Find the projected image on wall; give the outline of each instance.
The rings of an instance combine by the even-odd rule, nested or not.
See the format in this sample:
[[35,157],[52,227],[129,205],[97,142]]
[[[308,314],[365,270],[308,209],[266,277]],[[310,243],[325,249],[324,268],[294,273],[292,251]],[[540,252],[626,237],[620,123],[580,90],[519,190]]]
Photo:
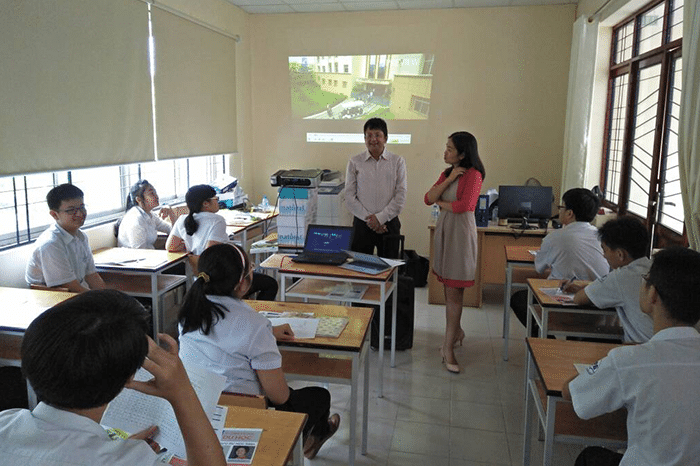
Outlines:
[[434,54],[417,53],[407,54],[337,56],[305,56],[289,57],[289,67],[291,86],[291,104],[293,116],[306,119],[363,119],[378,117],[390,120],[416,120],[427,119],[429,114]]

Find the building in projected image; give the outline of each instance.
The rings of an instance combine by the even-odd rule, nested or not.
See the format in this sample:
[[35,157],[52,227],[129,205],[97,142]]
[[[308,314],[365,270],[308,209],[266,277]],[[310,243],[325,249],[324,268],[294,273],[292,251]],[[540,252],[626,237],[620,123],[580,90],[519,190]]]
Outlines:
[[363,119],[376,116],[388,119],[427,119],[429,112],[434,54],[388,54],[380,55],[289,57],[289,63],[292,94],[292,114],[297,117],[323,119],[335,119],[350,118]]

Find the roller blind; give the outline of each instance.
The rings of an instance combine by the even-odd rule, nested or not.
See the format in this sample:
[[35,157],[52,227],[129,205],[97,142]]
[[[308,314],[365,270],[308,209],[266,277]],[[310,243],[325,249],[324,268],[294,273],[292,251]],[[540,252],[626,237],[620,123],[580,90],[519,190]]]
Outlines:
[[150,80],[148,66],[148,23],[147,4],[137,0],[1,0],[0,5],[0,160],[0,175],[48,171],[79,167],[121,164],[154,159]]
[[156,126],[158,159],[163,159],[229,153],[236,152],[235,47],[235,40],[164,10],[154,7],[152,11],[152,22],[156,53],[155,88]]

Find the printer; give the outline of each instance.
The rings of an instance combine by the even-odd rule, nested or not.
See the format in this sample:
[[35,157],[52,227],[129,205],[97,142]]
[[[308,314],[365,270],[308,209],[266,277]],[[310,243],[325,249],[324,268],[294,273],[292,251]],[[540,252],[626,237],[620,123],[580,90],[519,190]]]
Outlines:
[[299,169],[293,169],[291,170],[279,170],[270,176],[270,180],[271,186],[291,186],[312,188],[320,186],[323,171],[319,169],[307,169],[303,170]]

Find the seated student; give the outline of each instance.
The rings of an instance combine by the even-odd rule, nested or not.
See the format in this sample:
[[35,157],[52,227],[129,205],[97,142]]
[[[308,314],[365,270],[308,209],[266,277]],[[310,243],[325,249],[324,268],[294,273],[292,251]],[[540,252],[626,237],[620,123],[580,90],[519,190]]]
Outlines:
[[[229,242],[225,219],[217,213],[219,209],[218,197],[214,188],[208,185],[194,185],[186,192],[186,203],[190,213],[186,216],[181,216],[174,224],[166,243],[166,249],[171,252],[189,252],[199,257],[205,249],[213,245]],[[257,300],[274,300],[278,291],[278,285],[275,279],[264,274],[253,273],[253,283],[246,298],[252,299],[257,292]]]
[[[158,237],[158,232],[170,233],[172,224],[176,221],[177,216],[171,208],[166,206],[161,207],[156,217],[151,211],[161,203],[154,187],[146,180],[142,180],[132,185],[126,204],[126,215],[114,226],[118,242],[118,247],[141,249],[154,249],[154,245]],[[164,221],[165,217],[170,220],[170,224]]]
[[607,222],[600,228],[599,235],[605,257],[612,270],[609,274],[594,281],[585,287],[575,284],[568,285],[564,290],[575,293],[574,300],[576,304],[592,304],[599,308],[615,307],[624,331],[624,342],[647,342],[653,335],[652,318],[641,311],[639,300],[641,284],[640,277],[648,273],[652,261],[646,257],[648,245],[648,233],[646,227],[639,221],[631,217],[623,217]]
[[[560,279],[569,280],[573,278],[580,280],[594,280],[607,274],[610,268],[604,256],[597,233],[597,229],[590,223],[595,217],[599,208],[599,200],[590,190],[583,188],[575,188],[567,191],[562,198],[564,205],[559,206],[559,221],[564,225],[561,229],[552,231],[543,239],[541,247],[535,258],[535,269],[540,275],[549,272],[548,279]],[[522,324],[526,326],[527,310],[527,290],[515,292],[511,298],[511,307]]]
[[700,457],[700,431],[697,427],[700,409],[696,394],[700,381],[700,335],[694,327],[700,318],[700,253],[686,248],[673,248],[660,251],[654,255],[649,273],[644,276],[639,298],[642,311],[650,315],[653,321],[654,335],[649,341],[640,345],[623,346],[610,351],[606,357],[589,367],[586,371],[565,384],[563,397],[572,401],[575,412],[581,419],[588,419],[625,407],[627,411],[628,447],[623,455],[597,446],[583,449],[576,462],[576,466],[613,465],[656,466],[697,464]]
[[38,285],[50,287],[63,287],[73,292],[83,292],[89,289],[105,289],[105,283],[96,271],[92,253],[86,235],[79,229],[85,222],[87,213],[82,190],[71,184],[62,184],[51,189],[46,197],[51,216],[56,222],[39,236],[35,244],[35,249],[26,266],[25,279],[29,285]]
[[257,395],[264,394],[277,410],[307,413],[308,417],[303,433],[305,457],[314,458],[323,444],[337,431],[340,421],[339,414],[330,415],[330,393],[322,387],[308,387],[300,389],[292,389],[287,385],[282,368],[282,359],[275,340],[293,339],[293,333],[288,325],[273,327],[268,319],[255,311],[240,299],[246,295],[251,282],[252,266],[245,252],[238,246],[231,244],[218,244],[207,248],[200,257],[198,264],[198,278],[187,293],[179,313],[180,341],[180,356],[185,363],[196,364],[227,377],[226,391]]
[[[116,290],[97,290],[80,294],[53,307],[34,320],[26,331],[22,345],[22,369],[40,401],[35,410],[15,409],[0,413],[0,456],[4,466],[41,465],[45,466],[142,465],[166,464],[169,459],[162,454],[156,454],[146,442],[155,433],[156,427],[151,427],[127,439],[112,440],[99,424],[108,403],[126,387],[166,399],[172,406],[185,440],[188,464],[202,466],[225,465],[225,460],[218,440],[177,355],[177,343],[166,334],[159,335],[167,350],[161,348],[147,336],[147,313],[137,301]],[[155,377],[147,382],[134,382],[133,377],[140,365]]]

